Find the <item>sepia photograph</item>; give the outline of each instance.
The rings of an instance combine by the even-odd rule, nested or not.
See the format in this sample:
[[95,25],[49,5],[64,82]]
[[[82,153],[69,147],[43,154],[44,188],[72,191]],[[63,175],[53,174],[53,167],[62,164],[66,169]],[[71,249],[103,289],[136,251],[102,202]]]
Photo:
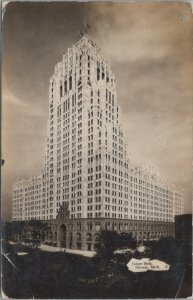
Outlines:
[[150,299],[187,298],[192,296],[192,123],[193,75],[192,42],[193,32],[192,6],[186,2],[117,2],[91,1],[87,2],[55,1],[10,1],[2,3],[2,52],[1,149],[1,299]]

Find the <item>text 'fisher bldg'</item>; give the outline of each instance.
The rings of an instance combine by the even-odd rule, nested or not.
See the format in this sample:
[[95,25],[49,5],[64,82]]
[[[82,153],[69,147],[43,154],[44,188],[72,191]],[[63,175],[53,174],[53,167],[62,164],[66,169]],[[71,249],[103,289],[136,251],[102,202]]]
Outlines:
[[[101,56],[100,51],[85,33],[79,41],[70,48],[55,67],[54,73],[50,80],[49,95],[49,113],[47,131],[47,141],[44,167],[39,184],[34,183],[34,189],[30,188],[32,193],[29,199],[27,192],[24,198],[22,190],[28,189],[27,185],[28,181],[16,183],[14,190],[13,205],[13,220],[29,220],[33,218],[44,220],[53,220],[56,225],[57,216],[64,204],[69,213],[67,219],[65,237],[73,231],[68,232],[71,225],[77,222],[86,224],[87,220],[102,222],[105,230],[105,220],[109,222],[109,228],[113,229],[110,222],[122,224],[123,219],[128,232],[131,231],[128,224],[132,220],[152,224],[167,224],[167,230],[162,229],[163,235],[166,230],[168,235],[172,233],[174,215],[183,213],[183,193],[175,186],[164,182],[150,170],[131,164],[129,160],[129,153],[121,123],[120,109],[117,100],[115,77],[111,70],[109,63]],[[55,236],[57,242],[60,234],[57,228]],[[85,230],[89,233],[88,225],[84,225]],[[60,219],[60,225],[66,221]],[[30,208],[26,214],[26,206]],[[98,225],[96,232],[101,229]],[[91,234],[93,229],[89,230]]]

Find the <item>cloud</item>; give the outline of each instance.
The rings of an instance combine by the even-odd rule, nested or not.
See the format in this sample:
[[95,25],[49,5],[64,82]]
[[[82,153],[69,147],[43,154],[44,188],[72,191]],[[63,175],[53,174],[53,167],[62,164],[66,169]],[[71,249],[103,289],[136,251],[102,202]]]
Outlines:
[[[17,109],[21,114],[26,116],[27,117],[42,117],[45,115],[44,111],[40,110],[36,105],[35,107],[33,101],[29,102],[25,101],[20,99],[13,94],[13,93],[8,90],[2,94],[6,95],[3,97],[3,101],[5,109],[7,108],[5,107],[9,107],[8,110],[12,109]],[[5,114],[2,115],[5,116]]]

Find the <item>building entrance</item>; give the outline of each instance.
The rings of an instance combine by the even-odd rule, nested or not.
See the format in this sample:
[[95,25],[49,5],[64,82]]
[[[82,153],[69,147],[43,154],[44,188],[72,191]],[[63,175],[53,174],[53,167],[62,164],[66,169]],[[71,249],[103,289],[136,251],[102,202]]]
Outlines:
[[89,242],[87,245],[87,250],[90,251],[91,251],[91,244]]
[[63,223],[60,227],[60,246],[65,248],[66,246],[66,225],[64,224]]

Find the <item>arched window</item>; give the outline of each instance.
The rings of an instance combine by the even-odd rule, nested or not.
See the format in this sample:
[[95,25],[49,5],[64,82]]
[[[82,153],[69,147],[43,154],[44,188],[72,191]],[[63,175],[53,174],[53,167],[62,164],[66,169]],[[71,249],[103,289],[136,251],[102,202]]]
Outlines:
[[91,233],[87,233],[86,238],[87,241],[92,241],[92,234]]
[[81,241],[81,233],[77,232],[77,241]]
[[95,242],[98,242],[99,240],[99,234],[97,232],[94,237]]

